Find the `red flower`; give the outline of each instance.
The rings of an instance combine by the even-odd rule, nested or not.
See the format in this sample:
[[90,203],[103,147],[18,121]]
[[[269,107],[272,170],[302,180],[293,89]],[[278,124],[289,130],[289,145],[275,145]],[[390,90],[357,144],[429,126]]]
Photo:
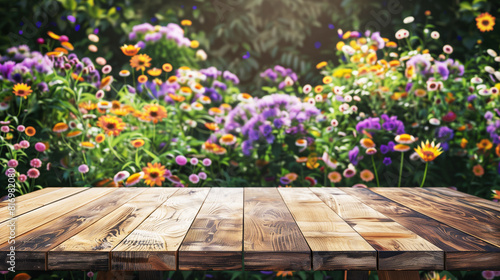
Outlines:
[[455,121],[457,116],[456,115],[454,112],[451,111],[449,112],[441,119],[445,122],[451,122]]

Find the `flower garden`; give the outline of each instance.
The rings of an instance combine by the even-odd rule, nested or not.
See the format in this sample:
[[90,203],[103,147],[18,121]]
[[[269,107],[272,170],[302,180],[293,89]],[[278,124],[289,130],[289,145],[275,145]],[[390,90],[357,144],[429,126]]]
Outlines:
[[[474,1],[455,10],[458,17],[468,22],[468,50],[454,38],[458,36],[441,23],[439,10],[421,10],[419,14],[393,15],[399,23],[384,31],[354,29],[352,23],[328,23],[329,41],[316,49],[318,56],[305,64],[263,58],[248,43],[232,62],[223,63],[200,25],[199,15],[208,4],[178,5],[152,20],[143,15],[125,20],[132,4],[116,3],[111,7],[95,3],[91,8],[78,1],[58,1],[59,11],[54,24],[35,22],[37,34],[21,44],[4,43],[0,49],[0,148],[3,183],[9,173],[15,173],[17,196],[50,186],[101,187],[277,187],[448,187],[496,201],[500,198],[500,63],[497,19],[499,7],[485,1]],[[235,279],[241,277],[248,279],[343,279],[339,272],[264,272],[172,272],[169,279]],[[97,279],[95,273],[6,273],[6,279]],[[496,279],[500,272],[444,272],[421,273],[422,279]],[[25,30],[17,18],[15,32]],[[249,67],[255,73],[243,72],[238,67]]]

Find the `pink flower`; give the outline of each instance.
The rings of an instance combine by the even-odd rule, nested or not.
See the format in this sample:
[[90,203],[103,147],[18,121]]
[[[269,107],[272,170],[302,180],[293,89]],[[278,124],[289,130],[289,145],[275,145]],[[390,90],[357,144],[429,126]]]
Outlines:
[[25,126],[21,125],[20,124],[17,128],[18,131],[20,132],[24,132],[25,128]]
[[367,186],[363,184],[356,184],[351,187],[353,188],[367,188]]
[[9,160],[7,166],[8,164],[8,167],[14,168],[18,166],[18,161],[14,159],[10,159],[12,160]]
[[352,176],[356,175],[356,171],[353,165],[351,164],[350,163],[348,168],[344,170],[343,175],[344,177],[349,178],[354,177]]
[[25,174],[21,174],[20,176],[19,174],[19,181],[21,182],[25,182],[27,180],[27,176]]
[[48,170],[46,171],[50,171],[51,167],[51,163],[49,163],[51,162],[47,163],[46,169]]
[[14,173],[17,171],[13,168],[8,168],[5,173],[6,176],[10,176],[8,175]]
[[198,177],[202,180],[206,180],[207,178],[207,174],[204,172],[200,172],[199,174],[198,172]]
[[89,171],[89,167],[85,164],[83,164],[78,167],[78,171],[81,173],[87,173]]
[[199,179],[198,175],[194,174],[191,174],[189,177],[189,181],[193,183],[193,184],[197,184],[199,182],[200,178]]
[[35,149],[39,152],[43,152],[47,149],[46,148],[45,144],[41,142],[37,142],[35,145]]
[[6,133],[10,131],[10,128],[7,126],[1,126],[1,128],[0,128],[2,132]]
[[203,165],[208,167],[209,166],[213,163],[212,162],[209,158],[205,158],[202,162]]
[[23,140],[19,142],[20,147],[22,148],[26,148],[30,147],[30,143],[28,141],[24,140]]
[[32,168],[28,170],[27,175],[29,177],[35,179],[39,177],[40,175],[40,174],[39,170],[35,168]]
[[495,273],[492,271],[484,271],[483,270],[482,275],[485,279],[490,280],[495,278]]
[[40,168],[42,164],[41,160],[37,158],[35,158],[30,161],[30,165],[35,168]]
[[91,271],[90,270],[87,274],[87,277],[92,278],[94,275],[95,274]]
[[180,155],[176,157],[176,163],[179,165],[183,166],[187,164],[187,160],[186,157],[185,157],[181,155]]
[[196,158],[192,158],[191,157],[190,162],[192,165],[197,165],[199,162],[200,161]]
[[127,171],[121,171],[117,173],[114,177],[114,182],[117,183],[126,179],[130,176],[130,173]]
[[20,145],[16,143],[15,145],[14,143],[14,150],[18,150],[22,148],[21,147]]

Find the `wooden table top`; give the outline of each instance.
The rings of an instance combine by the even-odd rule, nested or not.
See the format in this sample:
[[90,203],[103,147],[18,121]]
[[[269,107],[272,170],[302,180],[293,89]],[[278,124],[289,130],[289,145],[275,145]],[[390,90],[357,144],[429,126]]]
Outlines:
[[[445,188],[379,188],[363,189],[341,188],[47,188],[16,198],[16,218],[12,219],[7,202],[0,202],[0,221],[4,230],[0,231],[0,252],[7,262],[11,246],[15,246],[16,270],[127,270],[131,271],[170,270],[423,270],[500,270],[500,204]],[[16,235],[15,244],[9,244],[9,227],[15,221]],[[10,266],[4,261],[0,266],[0,270],[5,270]]]

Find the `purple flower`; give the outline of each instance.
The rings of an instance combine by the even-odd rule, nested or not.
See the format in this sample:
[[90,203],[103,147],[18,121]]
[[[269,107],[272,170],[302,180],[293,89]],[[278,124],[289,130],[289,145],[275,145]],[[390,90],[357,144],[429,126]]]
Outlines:
[[183,166],[187,164],[187,160],[185,156],[181,155],[180,155],[175,158],[177,159],[175,159],[177,164]]
[[450,72],[449,71],[448,66],[446,62],[436,61],[432,72],[436,72],[444,79],[442,80],[447,80],[449,76]]
[[383,145],[383,143],[380,147],[380,150],[382,154],[385,154],[389,152],[390,150],[388,146],[387,145]]
[[197,184],[200,180],[201,179],[197,176],[199,175],[193,174],[192,173],[189,177],[189,181],[193,183],[193,184]]
[[274,119],[273,123],[276,128],[279,129],[283,126],[284,122],[283,119],[279,118],[275,118],[277,119]]
[[190,159],[191,166],[192,165],[197,165],[199,162],[200,161],[196,158],[194,157]]
[[429,73],[431,68],[431,64],[428,58],[425,56],[421,54],[417,54],[409,59],[407,62],[407,66],[413,66],[418,69],[419,69],[421,74],[425,75]]
[[360,147],[356,146],[350,151],[349,150],[348,156],[349,154],[349,160],[353,165],[357,165],[359,161],[358,157],[359,153],[359,148]]
[[204,160],[203,158],[202,164],[207,167],[211,165],[212,163],[212,162],[209,158],[205,158]]
[[495,273],[492,271],[484,271],[483,270],[482,275],[486,280],[490,280],[495,278]]
[[217,87],[221,89],[221,90],[225,90],[227,89],[227,85],[219,81],[215,80],[214,80],[212,84],[212,87],[215,87],[213,88]]
[[467,99],[468,102],[471,102],[477,98],[477,95],[473,94],[471,95],[469,95]]
[[387,145],[388,147],[390,152],[393,152],[394,151],[395,143],[396,142],[391,141],[390,142],[389,141]]
[[412,82],[408,82],[405,88],[405,91],[408,92],[410,91],[413,86],[413,83]]
[[78,171],[81,173],[87,173],[89,171],[89,167],[87,165],[83,164],[78,167]]
[[227,80],[232,82],[234,84],[239,84],[239,80],[237,76],[234,74],[226,70],[226,71],[223,72],[223,78]]
[[207,178],[207,174],[204,172],[200,172],[199,174],[198,172],[198,177],[202,180],[206,180]]
[[383,161],[383,164],[387,166],[393,163],[392,162],[392,161],[390,157],[385,157]]
[[451,140],[454,136],[453,130],[445,126],[440,126],[436,131],[436,138],[441,142],[445,142]]
[[242,146],[242,150],[244,155],[249,156],[251,153],[252,148],[252,144],[251,144],[250,140],[245,140],[244,142],[243,140]]
[[493,117],[493,113],[489,111],[487,111],[484,116],[485,119],[487,120],[491,120]]
[[285,177],[281,177],[280,179],[280,183],[284,185],[287,185],[291,183],[291,182],[288,178],[284,176]]
[[383,39],[380,35],[380,32],[375,32],[371,34],[371,39],[377,43],[377,48],[379,49],[383,49],[385,45],[385,41]]
[[381,119],[377,118],[368,118],[364,120],[359,122],[358,123],[356,126],[356,130],[361,133],[363,130],[368,129],[376,130],[380,130],[381,126],[379,120]]
[[268,137],[272,132],[272,127],[268,124],[264,124],[259,127],[259,131],[261,132],[264,137]]

